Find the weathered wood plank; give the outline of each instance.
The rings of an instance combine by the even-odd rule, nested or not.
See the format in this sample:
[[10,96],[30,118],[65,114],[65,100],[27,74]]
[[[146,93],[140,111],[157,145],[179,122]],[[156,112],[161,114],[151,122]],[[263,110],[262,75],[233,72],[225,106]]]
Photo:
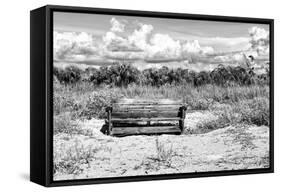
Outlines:
[[150,110],[163,111],[167,110],[165,111],[170,111],[179,110],[180,108],[180,106],[120,106],[116,107],[113,107],[113,111],[124,110]]
[[177,126],[163,126],[159,127],[151,126],[153,127],[148,126],[146,127],[117,127],[119,128],[114,127],[112,130],[112,135],[116,135],[123,136],[128,135],[145,134],[153,134],[170,133],[181,133],[181,131],[179,127]]
[[176,117],[172,118],[168,117],[170,118],[129,118],[125,119],[117,118],[112,118],[111,121],[114,122],[127,122],[142,121],[178,121],[182,118],[178,117]]
[[147,118],[166,117],[178,117],[179,113],[176,111],[164,112],[158,111],[160,112],[154,112],[144,111],[142,112],[112,112],[112,118],[119,118],[123,119],[130,118]]
[[[113,123],[113,127],[147,127],[148,125],[147,122],[140,122],[137,121],[133,122],[115,122]],[[178,121],[166,123],[162,121],[160,122],[151,122],[151,124],[149,126],[177,126],[175,125],[179,126],[179,122]]]
[[168,103],[161,103],[163,104],[159,103],[114,103],[111,105],[116,106],[123,106],[121,105],[130,106],[144,106],[142,105],[149,106],[154,106],[152,105],[158,106],[162,106],[160,105],[167,106],[180,106],[184,104],[180,103],[172,103],[174,104]]
[[116,110],[112,112],[115,113],[178,113],[181,111],[177,110],[158,110],[144,109],[140,109],[128,110],[124,110],[120,109],[122,110]]
[[178,100],[162,99],[134,99],[122,98],[124,99],[120,99],[118,103],[124,103],[128,104],[137,103],[154,103],[161,104],[166,103],[170,104],[177,103],[182,103],[182,100]]
[[158,111],[156,112],[163,111],[179,111],[180,107],[178,106],[161,107],[157,106],[140,106],[134,107],[131,106],[127,107],[113,107],[112,111],[116,112],[121,111],[129,111],[127,112],[132,111]]

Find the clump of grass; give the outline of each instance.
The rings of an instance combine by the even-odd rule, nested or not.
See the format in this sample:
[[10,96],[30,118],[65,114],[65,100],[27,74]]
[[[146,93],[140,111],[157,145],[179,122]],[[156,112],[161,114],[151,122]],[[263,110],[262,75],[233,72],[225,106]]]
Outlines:
[[226,127],[230,125],[244,124],[261,126],[262,125],[269,126],[270,121],[269,106],[269,99],[264,97],[255,97],[257,98],[242,100],[238,102],[223,104],[219,104],[211,106],[210,108],[219,118],[208,121],[205,121],[198,124],[196,131],[192,131],[195,133],[205,133],[214,130]]
[[81,105],[80,104],[76,102],[74,98],[69,96],[70,95],[59,95],[55,94],[53,98],[53,106],[54,114],[57,115],[64,112],[71,111],[78,111],[81,107]]
[[243,109],[241,111],[242,117],[241,121],[246,123],[258,125],[258,126],[263,125],[269,126],[270,122],[269,105],[269,99],[260,97],[252,100],[251,100],[241,103],[244,107],[240,107]]
[[192,108],[190,109],[197,110],[208,110],[210,106],[211,106],[213,102],[212,99],[201,99],[201,98],[199,99],[193,98],[188,101],[189,105]]
[[65,133],[70,135],[71,136],[75,134],[78,134],[88,136],[92,136],[92,131],[88,129],[82,129],[78,123],[75,120],[71,119],[71,115],[68,114],[70,113],[65,113],[58,115],[54,116],[54,124],[53,129],[54,135],[61,133]]
[[265,97],[257,97],[255,98],[246,100],[242,100],[238,102],[227,104],[219,104],[211,107],[211,111],[212,109],[219,117],[224,119],[231,124],[237,124],[241,123],[248,124],[252,124],[260,126],[262,125],[269,126],[270,121],[269,104],[269,99]]
[[192,132],[194,134],[200,134],[209,132],[214,130],[219,129],[226,127],[230,125],[230,120],[225,116],[221,116],[216,119],[215,119],[208,121],[204,121],[200,123],[197,125],[197,129]]
[[157,160],[161,162],[163,162],[170,166],[172,162],[172,158],[174,154],[173,147],[173,145],[172,144],[168,146],[163,143],[159,141],[158,136],[156,139],[156,146]]
[[86,147],[77,140],[75,140],[74,145],[66,149],[65,145],[58,147],[55,148],[54,155],[54,164],[53,173],[56,174],[58,173],[71,174],[77,175],[82,173],[83,172],[85,168],[89,168],[90,166],[90,162],[95,156],[95,154],[100,150],[97,148],[93,148],[91,145]]
[[122,97],[121,91],[116,88],[112,88],[108,86],[102,87],[98,87],[88,82],[80,82],[73,84],[62,84],[58,82],[54,82],[54,92],[53,103],[54,115],[58,115],[62,113],[68,112],[72,119],[90,119],[94,117],[100,117],[98,118],[104,117],[105,113],[105,107],[110,104],[115,102]]
[[79,129],[79,125],[74,121],[72,120],[70,115],[68,113],[64,113],[59,115],[54,116],[54,122],[53,130],[54,134],[63,133],[69,134],[71,135],[75,133]]
[[104,118],[106,114],[105,109],[105,108],[113,103],[118,102],[116,101],[122,97],[119,92],[114,91],[114,89],[109,89],[111,90],[103,90],[95,91],[87,98],[85,106],[80,115],[82,117],[89,119],[94,118],[92,117]]

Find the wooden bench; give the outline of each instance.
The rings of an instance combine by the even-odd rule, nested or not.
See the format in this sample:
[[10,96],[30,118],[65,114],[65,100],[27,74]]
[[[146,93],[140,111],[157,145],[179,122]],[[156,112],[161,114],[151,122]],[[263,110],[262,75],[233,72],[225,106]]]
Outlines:
[[125,101],[127,102],[121,101],[110,106],[106,107],[107,117],[106,121],[107,127],[107,134],[115,136],[122,136],[144,134],[181,134],[184,128],[184,123],[186,107],[181,103],[176,101],[166,100],[159,100],[157,101],[151,100],[150,101],[144,100],[127,100]]

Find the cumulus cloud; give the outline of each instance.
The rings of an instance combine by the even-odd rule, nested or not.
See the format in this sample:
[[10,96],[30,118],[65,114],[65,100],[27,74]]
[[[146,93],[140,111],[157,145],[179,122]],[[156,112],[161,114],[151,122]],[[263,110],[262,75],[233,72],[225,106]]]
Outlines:
[[118,49],[118,47],[128,47],[129,45],[127,39],[120,36],[111,31],[110,31],[106,33],[107,34],[103,36],[103,42],[104,44],[109,50],[114,49]]
[[94,45],[94,41],[93,36],[87,33],[83,32],[79,33],[80,32],[56,32],[55,30],[54,35],[54,58],[57,60],[82,60],[90,56],[94,55],[97,51],[97,47],[95,46]]
[[125,24],[119,21],[113,17],[110,21],[111,25],[111,29],[110,30],[114,32],[123,32],[125,28]]
[[125,24],[121,24],[117,19],[113,18],[111,20],[111,26],[110,31],[106,32],[107,33],[103,36],[103,40],[105,47],[106,50],[107,48],[107,51],[111,51],[115,52],[120,51],[127,51],[125,52],[133,51],[131,52],[143,51],[144,47],[142,47],[146,45],[146,35],[153,29],[151,25],[141,25],[140,28],[135,30],[129,37],[124,37],[128,35],[124,35]]
[[148,25],[140,23],[139,24],[138,29],[135,29],[133,33],[128,37],[128,43],[137,47],[142,50],[144,50],[146,49],[148,45],[147,43],[149,36],[153,30],[153,26],[152,25]]
[[213,53],[214,49],[211,47],[205,46],[201,46],[197,40],[191,41],[177,40],[166,34],[158,33],[154,33],[154,29],[152,25],[141,23],[140,22],[131,24],[130,28],[134,27],[135,29],[130,32],[126,31],[126,21],[120,21],[113,17],[110,21],[111,27],[102,37],[102,39],[98,42],[91,34],[83,32],[54,32],[54,59],[62,61],[62,60],[75,61],[79,62],[87,60],[94,56],[101,58],[116,60],[142,60],[150,62],[157,62],[178,61],[187,60],[192,55],[203,55]]
[[262,28],[256,27],[251,27],[253,28],[249,29],[250,40],[251,48],[256,51],[257,51],[258,54],[268,54],[269,52],[269,31],[266,30]]
[[[243,63],[244,57],[243,52],[230,52],[226,54],[216,54],[213,46],[221,44],[234,47],[242,47],[248,50],[251,55],[255,55],[268,54],[269,50],[269,32],[263,28],[253,27],[249,30],[249,36],[245,37],[229,38],[217,37],[194,40],[190,40],[176,39],[168,34],[159,33],[154,31],[154,26],[138,22],[133,22],[129,25],[127,21],[123,20],[119,20],[114,17],[109,21],[111,25],[108,31],[100,38],[95,37],[89,33],[81,32],[54,32],[54,59],[62,61],[72,61],[80,62],[98,59],[107,61],[122,60],[127,60],[142,61],[150,63],[180,62],[193,63],[204,62],[213,63]],[[199,42],[203,41],[204,44],[209,46],[202,46]]]
[[174,39],[167,34],[153,33],[153,26],[148,24],[138,23],[135,30],[131,34],[125,31],[126,26],[121,24],[121,28],[119,31],[120,22],[114,18],[111,21],[111,28],[103,37],[105,48],[104,52],[105,56],[109,57],[114,58],[115,55],[118,60],[121,56],[124,59],[128,58],[129,59],[141,59],[149,61],[160,61],[175,60],[173,61],[183,60],[187,58],[191,55],[202,55],[215,52],[213,48],[208,46],[204,47],[200,46],[199,41],[183,41]]
[[205,54],[209,54],[214,53],[214,49],[212,47],[208,46],[203,46],[205,47],[200,46],[199,42],[198,40],[194,40],[192,41],[188,41],[184,42],[184,44],[182,46],[183,52],[187,54],[192,53],[199,53],[204,55]]
[[250,28],[248,31],[249,37],[247,38],[248,40],[248,47],[246,50],[242,50],[239,52],[230,52],[226,54],[218,55],[213,58],[214,61],[220,63],[236,63],[241,64],[245,63],[245,59],[249,57],[250,55],[257,59],[255,60],[263,59],[268,60],[269,58],[269,31],[266,30],[255,26],[255,27]]
[[147,45],[146,49],[147,57],[150,58],[176,58],[180,56],[181,54],[181,45],[179,41],[177,40],[172,39],[169,35],[165,34],[154,34]]

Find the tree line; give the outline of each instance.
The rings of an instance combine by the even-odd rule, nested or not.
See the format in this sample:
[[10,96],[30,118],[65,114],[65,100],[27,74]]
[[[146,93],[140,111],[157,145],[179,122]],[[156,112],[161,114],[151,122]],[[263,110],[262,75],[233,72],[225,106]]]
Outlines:
[[269,81],[269,71],[261,75],[257,75],[252,68],[248,68],[239,66],[233,67],[221,65],[211,71],[205,71],[197,72],[187,69],[178,68],[176,69],[170,69],[164,66],[161,69],[151,68],[141,71],[129,64],[120,63],[120,64],[97,68],[87,68],[86,70],[82,70],[74,66],[69,66],[63,69],[54,66],[53,70],[54,78],[63,84],[72,84],[81,81],[86,81],[94,84],[95,85],[107,85],[123,87],[133,83],[142,85],[159,86],[167,84],[176,85],[188,83],[197,86],[208,84],[215,84],[221,86],[240,85],[263,84],[267,84]]

